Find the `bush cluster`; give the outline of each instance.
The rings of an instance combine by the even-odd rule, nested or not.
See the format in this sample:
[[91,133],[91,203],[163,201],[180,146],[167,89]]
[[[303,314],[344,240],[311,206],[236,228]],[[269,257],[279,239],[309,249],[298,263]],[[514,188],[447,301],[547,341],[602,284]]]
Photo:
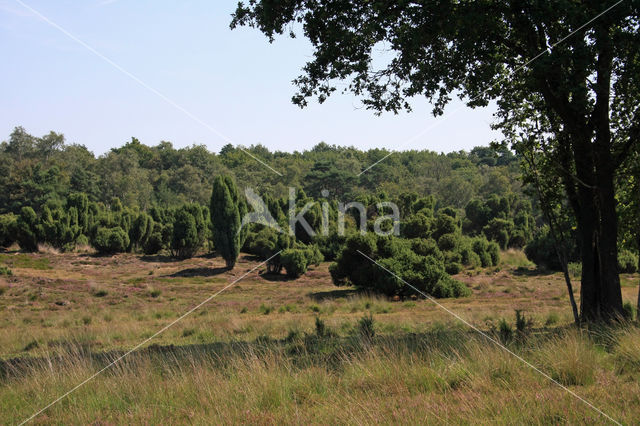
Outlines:
[[[549,227],[546,225],[539,229],[533,238],[525,247],[525,253],[528,259],[537,265],[551,270],[558,271],[563,270],[561,266],[554,243],[554,239],[550,231]],[[579,250],[575,241],[575,237],[570,239],[562,241],[562,244],[570,244],[565,249],[568,256],[567,262],[580,262]]]
[[316,245],[311,245],[304,248],[293,248],[284,250],[281,254],[281,263],[285,270],[288,277],[297,278],[304,274],[309,266],[313,265],[317,266],[324,258]]
[[[381,237],[374,234],[361,235],[357,234],[347,239],[345,247],[334,264],[330,268],[330,272],[335,285],[353,285],[359,288],[371,290],[390,296],[406,296],[411,294],[422,293],[435,297],[457,297],[470,295],[470,290],[462,283],[453,279],[446,273],[443,261],[432,255],[420,255],[413,251],[411,241],[392,237]],[[431,243],[421,243],[425,247]],[[375,260],[378,264],[374,263],[371,259]]]
[[473,199],[465,206],[465,218],[463,224],[464,231],[471,235],[483,235],[491,241],[498,243],[500,248],[504,249],[508,247],[521,248],[531,239],[535,225],[531,203],[527,200],[517,198],[513,193],[505,196],[499,196],[494,194],[485,199]]

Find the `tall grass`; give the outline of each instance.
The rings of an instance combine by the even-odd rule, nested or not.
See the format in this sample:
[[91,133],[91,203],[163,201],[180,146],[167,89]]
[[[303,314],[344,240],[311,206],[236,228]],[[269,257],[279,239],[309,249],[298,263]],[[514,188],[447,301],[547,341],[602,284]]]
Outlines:
[[[154,347],[134,353],[39,416],[38,423],[76,424],[103,423],[249,423],[253,424],[294,423],[336,423],[341,424],[382,423],[435,424],[468,423],[530,424],[604,422],[605,418],[495,345],[476,335],[458,330],[439,330],[422,335],[387,336],[342,338],[307,335],[279,341],[266,338],[254,344],[243,343],[181,347]],[[640,406],[638,380],[640,333],[635,327],[612,335],[615,344],[610,352],[603,351],[586,332],[571,330],[551,336],[532,337],[515,351],[619,421],[633,424]],[[0,389],[0,418],[7,423],[19,422],[84,380],[117,355],[93,356],[81,345],[71,345],[64,353],[32,360],[30,364],[4,368]]]

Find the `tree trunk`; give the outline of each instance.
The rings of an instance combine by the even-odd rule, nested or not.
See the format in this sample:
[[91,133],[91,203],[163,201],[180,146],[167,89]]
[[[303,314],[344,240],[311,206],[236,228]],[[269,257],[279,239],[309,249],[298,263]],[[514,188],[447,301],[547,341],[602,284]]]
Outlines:
[[577,220],[582,263],[581,296],[581,320],[589,322],[604,320],[609,321],[622,316],[622,301],[617,260],[617,220],[615,199],[614,174],[610,160],[610,153],[602,150],[594,149],[589,137],[584,136],[574,141],[573,147],[576,164],[576,174],[579,181],[577,194],[579,206],[575,212]]
[[599,175],[599,191],[600,223],[600,228],[597,241],[598,245],[600,280],[600,302],[601,318],[607,321],[622,318],[623,313],[621,289],[619,275],[617,238],[618,234],[618,221],[616,207],[613,170],[605,176]]

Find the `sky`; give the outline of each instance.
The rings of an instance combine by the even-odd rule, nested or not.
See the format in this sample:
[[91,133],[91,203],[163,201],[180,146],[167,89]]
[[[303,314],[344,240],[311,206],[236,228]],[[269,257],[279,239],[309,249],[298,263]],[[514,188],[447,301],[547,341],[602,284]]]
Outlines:
[[[271,149],[290,152],[309,149],[320,142],[363,149],[384,148],[391,150],[426,149],[441,152],[451,152],[487,144],[501,135],[490,129],[494,107],[471,110],[456,100],[447,107],[444,116],[434,118],[426,98],[412,99],[413,112],[378,116],[363,107],[353,95],[336,93],[321,105],[313,100],[304,110],[290,103],[297,88],[291,83],[314,52],[305,38],[280,37],[271,45],[259,31],[249,28],[230,30],[229,25],[237,1],[91,0],[80,1],[0,0],[0,57],[4,58],[0,73],[0,140],[6,140],[14,127],[22,126],[30,133],[40,137],[52,130],[64,134],[68,143],[81,143],[98,155],[121,145],[134,137],[149,145],[170,140],[177,148],[201,143],[216,153],[227,143],[246,146],[261,144]],[[29,10],[25,5],[38,11],[46,20]]]

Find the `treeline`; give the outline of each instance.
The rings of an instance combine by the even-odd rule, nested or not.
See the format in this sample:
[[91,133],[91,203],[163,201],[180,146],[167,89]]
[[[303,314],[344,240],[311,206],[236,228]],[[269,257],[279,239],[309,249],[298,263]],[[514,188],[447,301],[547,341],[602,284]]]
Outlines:
[[[426,151],[397,153],[358,178],[356,172],[380,158],[381,150],[362,151],[320,144],[305,153],[272,153],[259,146],[249,150],[286,175],[281,178],[240,150],[227,145],[217,156],[200,145],[176,150],[166,141],[152,148],[134,140],[97,158],[81,145],[66,144],[62,135],[51,133],[38,139],[18,127],[0,147],[2,169],[0,198],[0,246],[7,247],[17,242],[22,250],[35,252],[42,243],[66,252],[89,245],[102,254],[133,252],[151,255],[161,253],[182,258],[215,251],[232,268],[241,250],[267,260],[267,269],[273,273],[286,272],[292,279],[305,273],[308,267],[323,260],[336,261],[330,270],[336,285],[350,284],[373,289],[391,295],[402,295],[408,288],[398,284],[403,280],[435,296],[463,296],[469,290],[449,277],[467,268],[497,265],[500,249],[527,247],[527,255],[539,264],[554,268],[558,262],[548,230],[543,225],[534,200],[521,186],[518,175],[518,159],[508,151],[482,147],[466,152],[443,155]],[[243,190],[246,186],[258,192],[281,231],[259,223],[240,227],[244,214],[251,211]],[[293,235],[289,235],[289,187],[295,187],[294,216],[311,203],[304,216],[315,236],[297,222]],[[360,210],[348,209],[341,224],[339,202],[357,202],[365,206],[364,229],[370,234],[361,236]],[[399,275],[392,281],[377,272],[364,255],[377,259]],[[390,211],[375,206],[390,202],[398,206],[399,218],[384,218]],[[398,228],[399,237],[373,235],[376,226],[386,233]],[[566,226],[570,229],[572,220],[567,217]]]
[[107,205],[117,197],[125,207],[148,210],[155,206],[176,207],[186,203],[208,204],[214,177],[218,175],[230,175],[240,188],[250,187],[263,194],[278,198],[287,196],[289,187],[303,189],[309,196],[319,198],[323,189],[329,190],[329,197],[349,202],[357,196],[380,193],[397,194],[408,192],[434,196],[437,206],[463,208],[473,198],[485,199],[492,195],[521,194],[518,161],[510,151],[481,147],[465,152],[442,154],[429,151],[410,151],[393,154],[359,177],[358,173],[390,153],[385,150],[374,149],[363,151],[350,147],[338,147],[320,143],[308,151],[291,153],[270,151],[259,145],[244,149],[282,174],[278,175],[252,158],[240,149],[227,145],[217,154],[200,145],[177,149],[169,142],[164,141],[155,146],[148,146],[135,139],[98,157],[82,145],[66,143],[64,135],[52,132],[41,137],[32,136],[18,126],[0,146],[0,213],[19,214],[22,207],[28,206],[39,212],[48,201],[64,205],[69,194],[85,193],[90,201]]

